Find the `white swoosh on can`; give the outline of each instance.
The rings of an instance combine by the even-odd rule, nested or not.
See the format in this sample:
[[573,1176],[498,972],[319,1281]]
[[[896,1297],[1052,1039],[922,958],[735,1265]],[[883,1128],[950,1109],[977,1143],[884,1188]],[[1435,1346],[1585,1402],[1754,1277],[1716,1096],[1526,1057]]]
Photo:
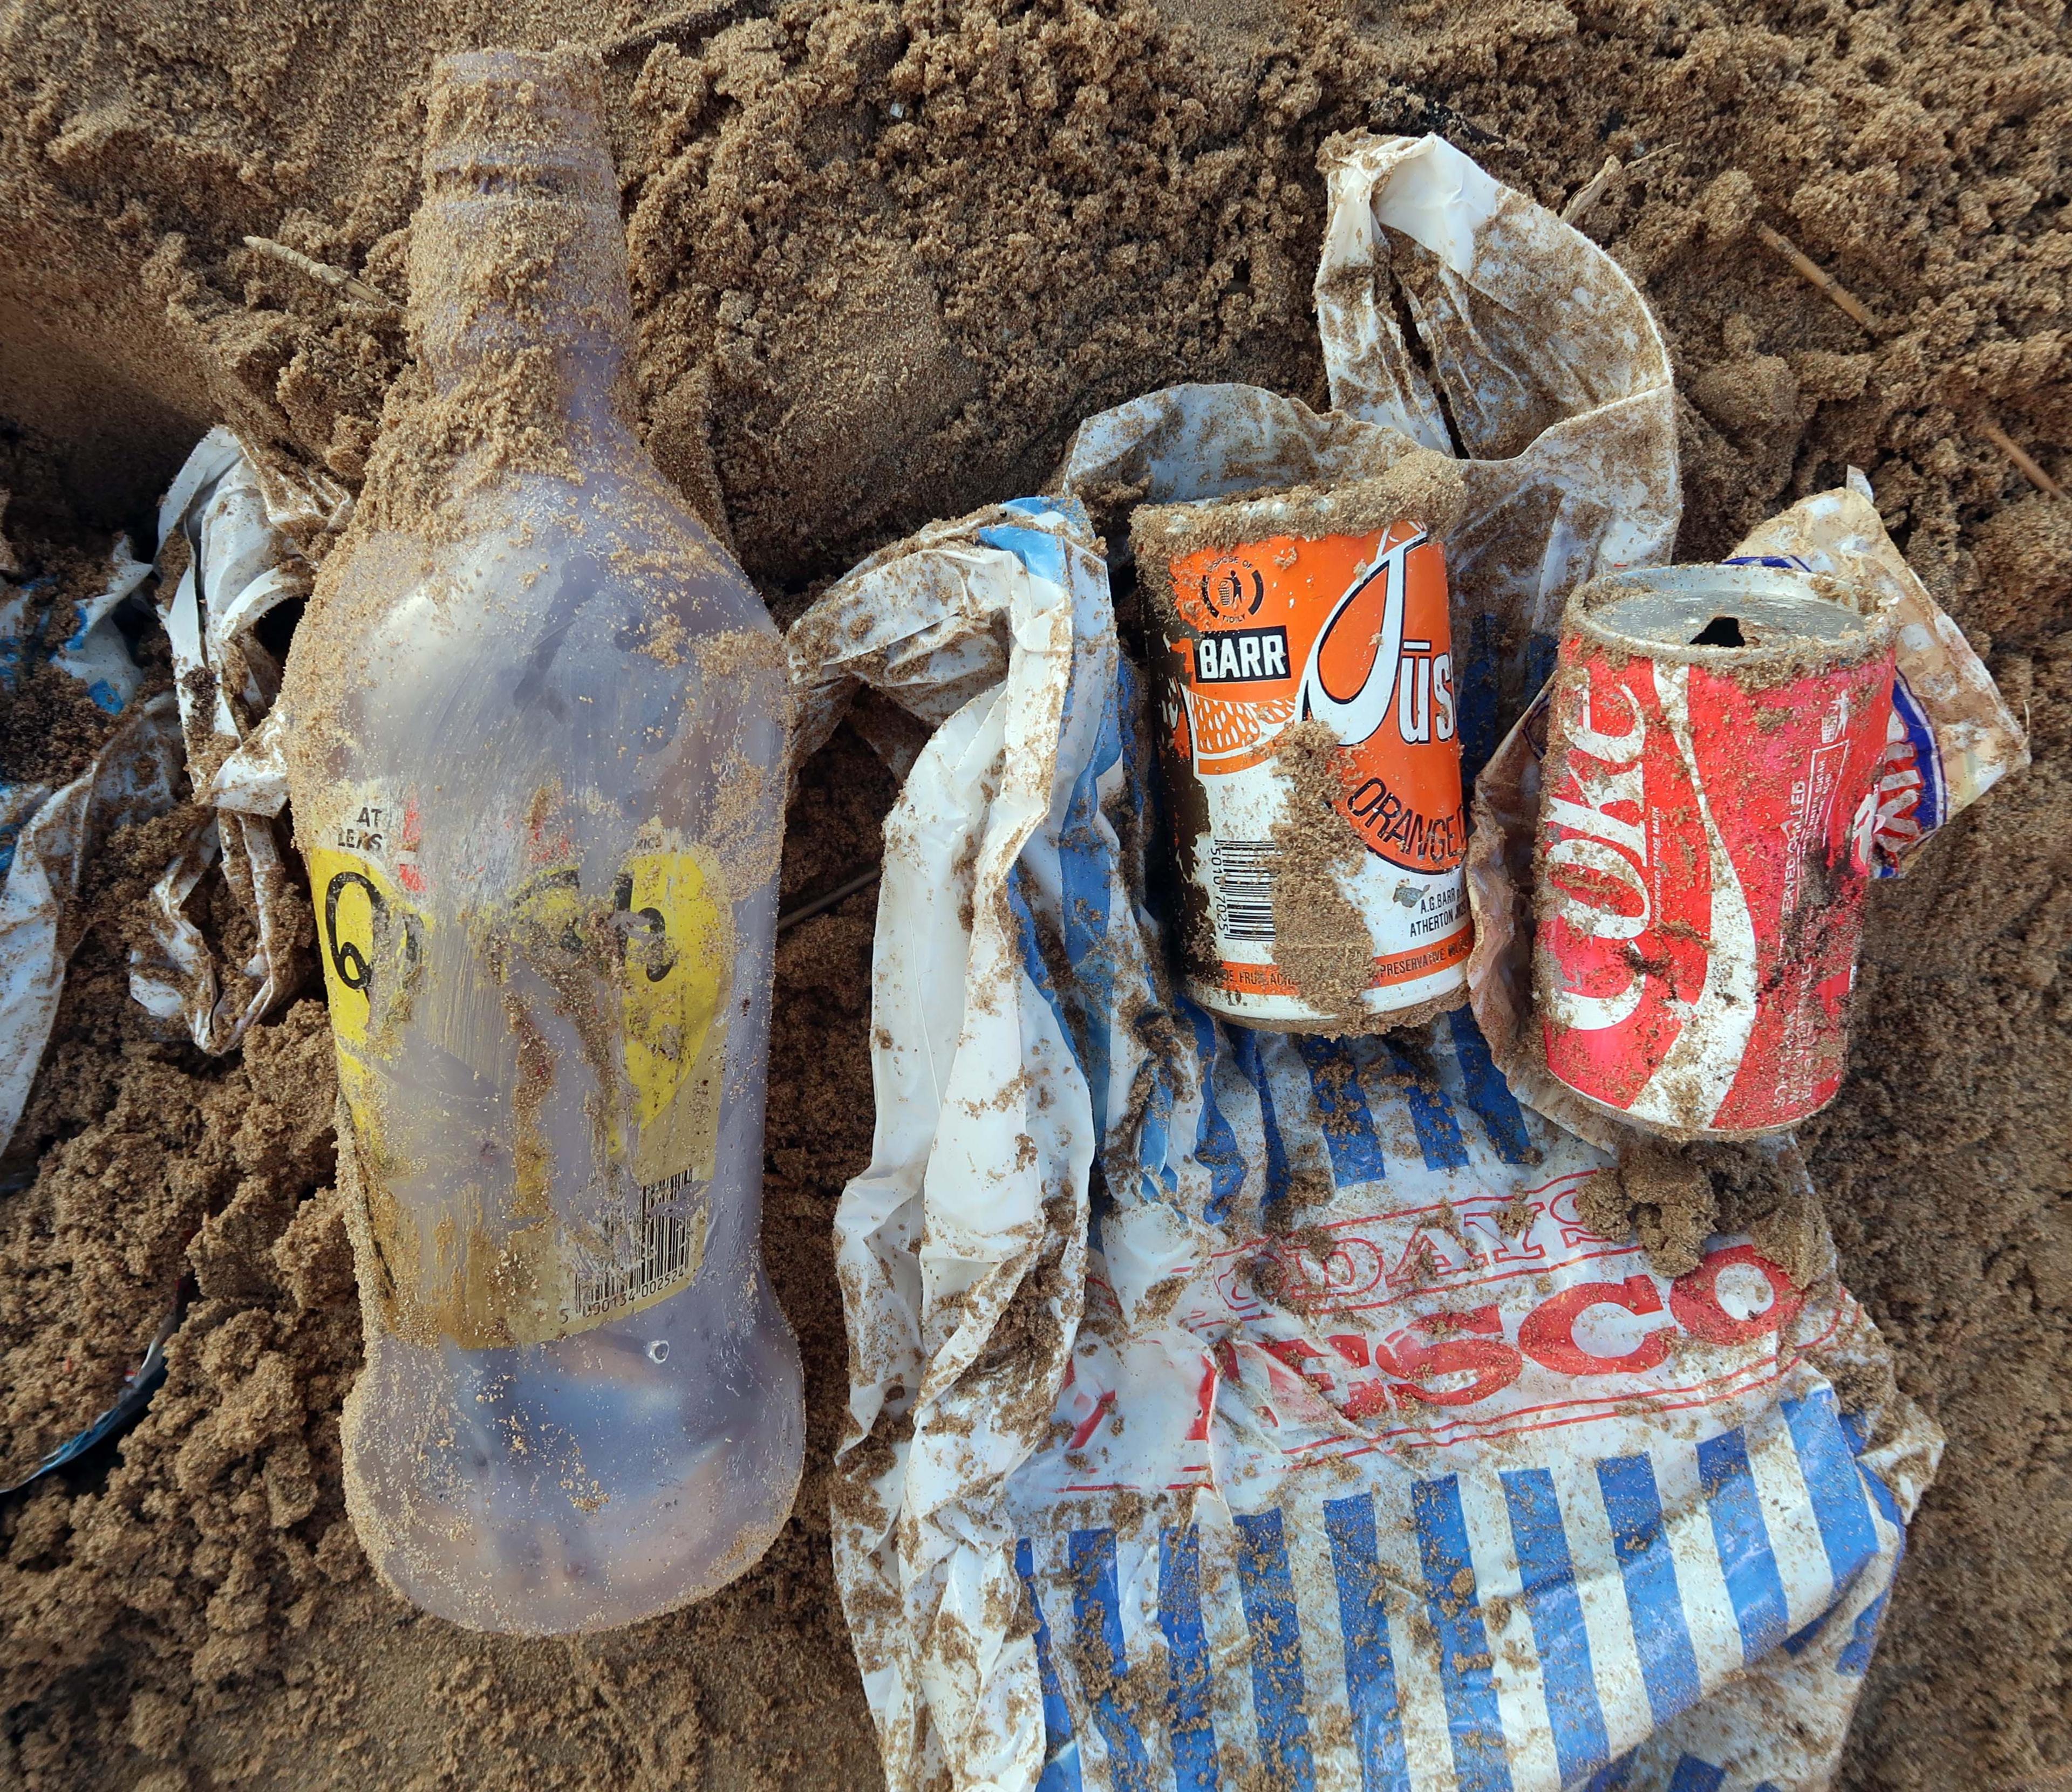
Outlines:
[[1712,887],[1706,978],[1665,1060],[1632,1101],[1630,1111],[1640,1117],[1678,1126],[1709,1126],[1726,1097],[1741,1062],[1755,1019],[1756,950],[1746,897],[1711,809],[1692,743],[1687,684],[1688,667],[1656,664],[1655,670],[1665,717],[1687,769],[1708,846]]

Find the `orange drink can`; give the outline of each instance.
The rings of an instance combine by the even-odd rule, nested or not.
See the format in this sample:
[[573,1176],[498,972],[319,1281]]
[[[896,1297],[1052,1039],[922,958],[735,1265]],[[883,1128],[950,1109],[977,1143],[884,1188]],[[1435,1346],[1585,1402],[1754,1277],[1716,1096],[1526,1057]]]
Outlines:
[[1472,933],[1462,872],[1466,834],[1444,548],[1417,523],[1333,515],[1332,494],[1300,492],[1236,502],[1144,507],[1133,519],[1133,537],[1145,594],[1164,792],[1181,887],[1181,953],[1187,994],[1229,1020],[1277,1030],[1350,1034],[1412,1024],[1461,1001]]

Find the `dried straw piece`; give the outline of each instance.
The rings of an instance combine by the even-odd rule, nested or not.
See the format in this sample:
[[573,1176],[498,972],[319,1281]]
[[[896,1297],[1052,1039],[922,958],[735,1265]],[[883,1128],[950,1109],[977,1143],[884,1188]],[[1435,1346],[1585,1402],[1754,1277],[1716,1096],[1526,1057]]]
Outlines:
[[775,929],[780,933],[795,925],[827,910],[879,880],[882,874],[882,864],[870,867],[817,897],[805,901],[779,915]]
[[2068,495],[2062,486],[1994,420],[1988,417],[1974,416],[1971,424],[1977,433],[1995,445],[2037,488],[2061,500]]
[[246,247],[265,255],[310,279],[358,301],[377,306],[393,311],[399,309],[393,300],[371,285],[327,263],[321,262],[274,240],[249,234],[242,239]]
[[1621,172],[1621,164],[1616,157],[1608,156],[1598,172],[1571,197],[1560,214],[1564,222],[1579,228],[1601,201],[1612,181]]
[[712,3],[671,14],[643,24],[610,39],[600,47],[599,53],[606,59],[613,59],[635,51],[650,48],[664,38],[707,35],[732,23],[741,9],[740,0],[714,0]]
[[1879,327],[1871,312],[1863,303],[1780,233],[1766,224],[1756,223],[1753,232],[1769,248],[1788,261],[1799,274],[1867,331],[1877,335]]

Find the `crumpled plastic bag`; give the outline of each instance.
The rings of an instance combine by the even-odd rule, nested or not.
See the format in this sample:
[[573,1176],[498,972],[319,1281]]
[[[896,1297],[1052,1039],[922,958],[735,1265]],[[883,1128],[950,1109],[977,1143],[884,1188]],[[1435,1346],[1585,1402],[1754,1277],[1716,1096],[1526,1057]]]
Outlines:
[[[101,593],[75,603],[72,631],[49,655],[50,662],[86,687],[88,697],[107,714],[120,715],[135,695],[142,679],[117,625],[116,612],[151,572],[150,564],[134,559],[128,535],[117,535],[111,551],[109,576]],[[35,607],[39,593],[56,583],[56,575],[47,575],[10,588],[0,586],[0,695],[11,695],[18,687],[24,658],[39,650],[43,619]]]
[[28,1097],[56,1015],[67,966],[84,932],[87,917],[79,900],[86,867],[116,829],[162,814],[172,806],[181,748],[174,699],[166,692],[134,707],[82,774],[42,802],[20,826],[4,887],[0,888],[0,1149],[10,1139]]
[[[1444,436],[1383,302],[1359,302],[1385,244],[1454,416],[1484,453],[1482,546],[1449,551],[1457,589],[1486,605],[1472,656],[1487,744],[1525,694],[1568,588],[1597,569],[1668,554],[1678,506],[1667,362],[1639,298],[1601,253],[1432,140],[1335,146],[1321,312],[1334,394],[1385,416],[1326,416],[1247,388],[1178,388],[1087,421],[1050,492],[928,527],[837,582],[791,634],[803,753],[823,740],[859,690],[930,728],[888,822],[874,965],[874,1152],[836,1216],[853,1374],[833,1497],[836,1570],[891,1787],[1001,1787],[1816,1786],[1832,1767],[1938,1433],[1891,1388],[1889,1357],[1835,1276],[1832,1245],[1809,1217],[1789,1268],[1730,1233],[1674,1280],[1587,1224],[1581,1204],[1609,1156],[1517,1101],[1465,1011],[1416,1031],[1342,1042],[1228,1029],[1176,994],[1145,888],[1152,798],[1139,676],[1117,644],[1102,535],[1133,502],[1338,477]],[[1813,1212],[1803,1167],[1787,1142],[1737,1159],[1774,1214]],[[1490,342],[1522,395],[1474,410],[1455,389]],[[1533,472],[1537,442],[1594,412],[1618,445],[1597,453],[1572,429]],[[1560,338],[1572,289],[1597,347],[1582,368]],[[1564,307],[1532,301],[1547,244],[1559,251]]]
[[[253,1022],[278,1006],[306,978],[311,925],[284,856],[277,817],[286,798],[278,740],[266,731],[281,670],[254,630],[281,604],[307,595],[311,572],[305,550],[345,526],[351,499],[328,476],[250,453],[228,429],[216,429],[196,445],[160,505],[159,613],[172,650],[177,687],[132,711],[142,679],[117,625],[117,612],[154,572],[118,536],[103,590],[76,605],[72,630],[50,656],[103,710],[126,719],[84,773],[63,789],[0,782],[0,1149],[4,1149],[26,1104],[55,1015],[66,967],[84,928],[76,899],[84,865],[114,829],[171,810],[183,769],[195,793],[213,807],[179,847],[151,892],[153,949],[133,948],[130,985],[134,997],[157,1018],[184,1022],[196,1045],[216,1054],[232,1050]],[[219,867],[251,925],[253,943],[240,963],[230,964],[190,917],[204,879]],[[0,695],[14,689],[34,640],[38,581],[0,581]]]
[[[0,785],[0,1150],[9,1143],[27,1100],[56,1014],[67,967],[84,929],[76,900],[86,860],[113,827],[162,813],[173,802],[164,737],[171,703],[131,716],[80,776],[60,790],[35,781]],[[75,602],[72,630],[49,654],[50,662],[84,685],[98,708],[120,717],[133,705],[142,679],[118,625],[117,612],[150,574],[150,565],[134,560],[125,535],[113,544],[108,579],[97,594]],[[46,575],[19,584],[0,578],[0,699],[16,691],[27,658],[42,652],[46,621],[40,600],[56,579]],[[15,558],[0,537],[0,563],[14,570]]]
[[2010,773],[2030,763],[2026,737],[1965,635],[1934,601],[1888,536],[1876,508],[1868,478],[1852,467],[1844,486],[1803,500],[1753,530],[1727,564],[1758,564],[1837,576],[1852,586],[1879,593],[1895,621],[1897,665],[1874,839],[1879,875],[1896,876],[1930,835]]
[[[264,728],[278,693],[282,667],[257,631],[280,605],[307,597],[313,571],[299,544],[343,527],[351,500],[327,476],[253,456],[229,430],[216,429],[192,452],[160,506],[160,612],[172,651],[188,769],[198,798],[212,808],[183,843],[151,892],[150,948],[133,950],[130,991],[146,1010],[161,1019],[183,1022],[198,1048],[218,1055],[235,1048],[250,1025],[278,1007],[307,977],[312,931],[306,906],[290,871],[278,816],[286,796],[278,743]],[[195,918],[205,881],[214,872],[225,879],[252,934],[243,955],[208,937]]]
[[[1880,777],[1873,859],[1880,876],[1899,875],[1929,836],[2030,759],[2025,735],[1960,629],[1933,600],[1885,533],[1864,473],[1851,467],[1844,486],[1805,498],[1754,529],[1725,564],[1768,565],[1835,576],[1892,613],[1897,648],[1893,711]],[[1477,780],[1466,875],[1476,937],[1468,969],[1471,1004],[1496,1064],[1519,1096],[1566,1128],[1611,1151],[1632,1134],[1552,1076],[1538,1043],[1532,987],[1531,910],[1548,693],[1543,689],[1508,733]]]

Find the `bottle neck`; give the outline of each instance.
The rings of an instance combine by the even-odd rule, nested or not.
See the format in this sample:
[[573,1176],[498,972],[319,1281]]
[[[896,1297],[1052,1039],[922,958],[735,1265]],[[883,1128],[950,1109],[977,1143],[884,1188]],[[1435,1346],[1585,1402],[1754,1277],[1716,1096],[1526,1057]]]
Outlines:
[[429,108],[422,203],[413,226],[410,256],[411,323],[422,363],[453,428],[516,458],[559,441],[569,448],[627,429],[632,415],[628,366],[631,331],[627,258],[611,161],[601,125],[602,93],[594,58],[490,51],[447,58],[438,67]]
[[559,424],[600,434],[623,430],[630,423],[629,344],[631,329],[625,249],[618,215],[568,199],[479,194],[435,195],[426,202],[413,228],[411,256],[412,322],[423,365],[438,396],[466,401],[453,408],[478,416],[486,435]]

